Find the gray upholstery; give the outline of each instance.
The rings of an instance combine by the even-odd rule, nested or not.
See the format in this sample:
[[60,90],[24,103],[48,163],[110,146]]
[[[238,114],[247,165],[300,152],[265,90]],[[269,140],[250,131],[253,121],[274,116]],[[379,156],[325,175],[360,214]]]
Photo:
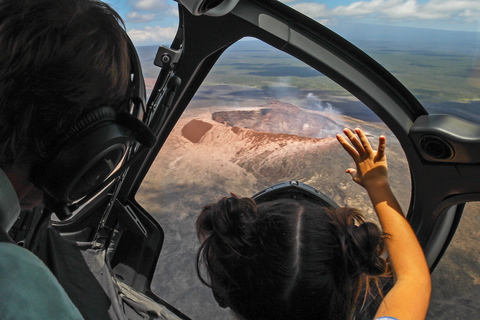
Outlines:
[[0,169],[0,228],[5,231],[8,232],[13,225],[17,219],[20,213],[20,205],[15,191],[10,181],[4,171]]

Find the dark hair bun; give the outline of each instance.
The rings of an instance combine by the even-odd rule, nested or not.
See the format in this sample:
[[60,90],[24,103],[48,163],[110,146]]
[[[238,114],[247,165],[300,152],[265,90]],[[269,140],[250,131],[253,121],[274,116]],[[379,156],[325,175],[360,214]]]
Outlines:
[[204,207],[197,221],[197,230],[200,240],[203,241],[210,237],[216,237],[221,239],[221,241],[226,247],[241,255],[245,254],[249,247],[253,247],[255,242],[258,238],[258,231],[253,224],[257,219],[256,203],[250,198],[239,198],[232,196],[233,197],[223,198],[215,204],[211,204]]
[[384,274],[387,269],[387,265],[385,259],[381,256],[384,250],[384,243],[381,231],[378,226],[370,222],[365,222],[360,225],[349,228],[352,242],[352,255],[359,269],[364,273],[371,276],[378,276]]
[[379,276],[387,272],[387,264],[382,255],[385,250],[384,235],[381,230],[376,224],[369,222],[365,222],[360,212],[354,209],[348,208],[342,208],[337,210],[338,218],[339,216],[340,238],[344,259],[346,266],[346,270],[349,274],[364,273],[370,276]]

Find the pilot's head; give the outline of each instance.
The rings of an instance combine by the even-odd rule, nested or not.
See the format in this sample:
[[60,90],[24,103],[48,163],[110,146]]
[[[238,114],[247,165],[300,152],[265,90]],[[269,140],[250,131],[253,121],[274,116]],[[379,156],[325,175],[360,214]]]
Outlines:
[[[101,106],[111,106],[118,110],[126,99],[129,80],[130,65],[127,48],[127,36],[122,26],[123,22],[117,13],[108,5],[96,0],[0,0],[0,167],[9,174],[17,176],[22,173],[28,173],[33,163],[48,158],[52,147],[61,135],[87,110]],[[20,178],[28,181],[28,174]]]

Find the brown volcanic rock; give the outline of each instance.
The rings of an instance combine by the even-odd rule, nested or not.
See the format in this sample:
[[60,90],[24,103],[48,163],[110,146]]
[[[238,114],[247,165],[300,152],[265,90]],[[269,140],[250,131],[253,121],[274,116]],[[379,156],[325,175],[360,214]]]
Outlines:
[[[353,164],[335,138],[312,138],[283,133],[264,132],[230,126],[205,118],[184,118],[179,121],[163,147],[142,187],[146,187],[150,184],[158,183],[157,191],[161,185],[172,189],[174,185],[182,185],[186,193],[195,194],[197,188],[202,189],[202,198],[196,199],[196,210],[207,203],[215,200],[231,191],[245,196],[252,195],[262,189],[278,182],[295,179],[309,184],[327,194],[341,205],[348,205],[372,213],[371,206],[363,189],[352,182],[349,176],[343,172]],[[395,178],[395,166],[392,164],[392,178]],[[166,211],[165,206],[152,211]],[[181,214],[187,213],[185,209]]]
[[259,109],[249,110],[221,111],[212,113],[212,119],[222,124],[260,131],[275,133],[287,133],[304,137],[320,138],[332,136],[336,133],[341,131],[343,127],[333,120],[312,110],[307,110],[291,104],[273,100],[266,104],[256,107]]
[[266,185],[275,183],[280,180],[298,179],[311,176],[317,171],[317,166],[312,162],[318,159],[333,146],[336,146],[336,141],[332,138],[322,139],[302,137],[290,134],[286,134],[262,132],[234,127],[231,129],[237,136],[238,141],[246,142],[237,151],[231,161],[250,172],[258,179]]
[[212,125],[208,123],[195,119],[193,119],[182,128],[182,136],[194,143],[198,143],[206,133],[207,132],[212,128]]
[[239,126],[245,128],[250,128],[258,126],[262,121],[263,114],[261,110],[257,109],[255,110],[243,110],[225,111],[221,111],[212,113],[212,119],[217,122],[230,126]]

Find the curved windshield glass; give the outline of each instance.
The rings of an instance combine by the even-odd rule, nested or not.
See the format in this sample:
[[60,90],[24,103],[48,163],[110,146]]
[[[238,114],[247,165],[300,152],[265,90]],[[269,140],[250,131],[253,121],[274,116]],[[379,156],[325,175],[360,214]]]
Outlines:
[[[436,268],[432,274],[432,293],[429,311],[427,319],[434,319],[438,318],[451,319],[469,319],[478,318],[480,314],[478,307],[478,303],[480,296],[480,263],[478,257],[478,231],[480,206],[480,202],[471,202],[466,204],[460,223],[450,244],[444,255]],[[446,305],[456,306],[450,309]]]
[[[330,80],[278,51],[271,50],[269,59],[261,58],[266,46],[258,43],[258,48],[252,46],[248,57],[241,48],[234,46],[225,53],[210,74],[161,151],[140,189],[137,199],[161,224],[167,234],[152,286],[156,294],[195,319],[235,319],[216,304],[208,288],[201,285],[195,276],[194,259],[198,244],[194,231],[194,222],[201,206],[233,191],[241,195],[250,195],[270,184],[292,178],[295,172],[303,170],[298,164],[313,161],[315,154],[300,148],[293,152],[301,144],[287,143],[271,149],[258,145],[260,165],[247,161],[233,130],[259,130],[250,121],[241,121],[232,112],[240,110],[252,117],[272,115],[272,105],[293,105],[306,114],[316,113],[341,125],[360,126],[368,131],[373,141],[379,133],[386,133],[390,147],[396,143],[381,122],[364,106],[358,109],[353,106],[362,104]],[[375,59],[403,83],[430,113],[449,113],[480,124],[480,0],[453,1],[449,0],[298,0],[283,0],[286,4],[320,22],[357,46]],[[478,251],[478,204],[469,205],[451,246],[433,274],[433,293],[428,318],[478,318],[480,313],[477,308],[480,266],[476,258]],[[158,69],[151,63],[159,44],[171,44],[178,20],[174,2],[109,0],[125,17],[128,33],[137,46],[156,45],[138,53],[150,61],[142,60],[148,89],[153,85]],[[354,186],[348,176],[339,177],[336,185],[327,185],[335,170],[318,163],[317,169],[306,168],[302,180],[323,191],[341,205],[359,206],[369,211],[368,203],[361,189]],[[394,171],[392,185],[409,187],[403,190],[394,190],[406,211],[410,198],[408,166],[402,152],[398,150],[398,163],[389,168]],[[290,152],[284,163],[276,164],[272,159],[278,150]],[[214,143],[214,132],[219,138],[216,143],[222,151],[212,152],[211,148],[201,149],[203,142]],[[333,136],[322,135],[311,139],[318,139],[326,147]],[[212,168],[201,167],[200,159],[212,159]],[[322,155],[333,164],[339,159],[334,155],[326,152]],[[267,164],[279,169],[269,172]],[[311,125],[296,130],[307,132]],[[198,186],[193,193],[190,184]],[[291,131],[276,133],[293,135]],[[324,109],[314,111],[315,105]],[[224,161],[226,156],[235,161]]]
[[345,128],[362,128],[374,146],[378,144],[378,135],[385,135],[388,141],[389,173],[391,184],[405,212],[409,207],[411,192],[410,174],[407,161],[399,142],[384,123],[365,105],[327,77],[294,58],[257,40],[246,39],[237,43],[225,51],[204,81],[161,149],[136,195],[137,201],[158,221],[165,231],[165,241],[152,285],[153,291],[194,319],[225,319],[225,311],[217,306],[209,289],[198,281],[194,268],[196,251],[199,245],[195,232],[195,221],[203,206],[218,200],[232,192],[240,196],[250,197],[259,191],[278,183],[293,180],[301,181],[323,192],[339,205],[361,209],[370,220],[375,220],[372,206],[365,190],[352,181],[345,169],[353,166],[353,162],[334,137]]

